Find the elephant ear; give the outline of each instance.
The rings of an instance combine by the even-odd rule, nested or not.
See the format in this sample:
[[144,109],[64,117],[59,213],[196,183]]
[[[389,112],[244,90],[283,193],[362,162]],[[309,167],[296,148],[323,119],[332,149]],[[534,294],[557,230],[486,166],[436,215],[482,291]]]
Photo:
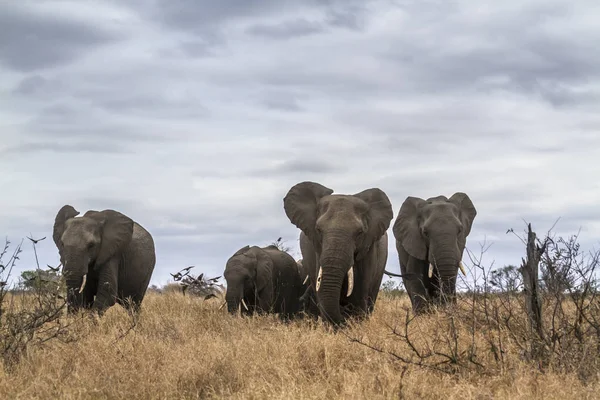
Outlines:
[[81,213],[72,207],[74,206],[68,205],[64,205],[58,212],[55,218],[53,229],[53,240],[55,244],[59,250],[61,249],[60,240],[65,229],[65,225],[67,220],[75,217]]
[[287,216],[292,223],[301,230],[314,242],[316,242],[316,233],[315,228],[317,217],[317,206],[318,202],[321,198],[332,194],[333,190],[317,183],[306,181],[296,184],[291,188],[283,199],[284,205],[284,210]]
[[273,271],[274,265],[272,260],[267,253],[258,247],[253,247],[252,253],[256,258],[256,266],[257,270],[256,283],[256,288],[258,292],[263,290],[268,287],[272,287],[272,281]]
[[119,252],[125,249],[132,239],[134,223],[132,219],[119,212],[112,210],[104,210],[100,212],[94,211],[89,211],[83,216],[95,219],[102,225],[102,237],[99,252],[96,261],[97,266],[102,265]]
[[401,244],[408,254],[420,260],[427,260],[427,245],[421,234],[420,225],[420,208],[427,202],[420,198],[410,196],[406,198],[401,207],[393,227],[393,233],[395,237]]
[[376,241],[381,238],[388,229],[393,218],[393,209],[389,199],[385,192],[378,188],[370,188],[353,195],[368,203],[369,209],[367,216],[367,223],[368,227],[365,238],[365,244],[369,246]]
[[451,196],[452,197],[448,200],[457,206],[459,210],[459,218],[463,226],[463,230],[461,234],[458,239],[460,249],[463,250],[466,244],[466,238],[469,234],[471,230],[474,219],[477,214],[476,208],[467,194],[462,192],[458,192]]

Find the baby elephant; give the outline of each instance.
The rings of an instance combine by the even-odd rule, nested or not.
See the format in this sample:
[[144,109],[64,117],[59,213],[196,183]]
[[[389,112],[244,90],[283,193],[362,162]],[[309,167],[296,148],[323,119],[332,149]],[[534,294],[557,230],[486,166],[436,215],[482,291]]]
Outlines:
[[238,250],[233,256],[228,259],[223,276],[227,281],[226,302],[229,313],[236,314],[240,309],[244,315],[251,315],[255,312],[259,314],[266,313],[278,313],[281,319],[292,319],[299,311],[299,299],[301,295],[302,282],[295,260],[287,253],[279,249],[274,244],[266,247],[246,246]]

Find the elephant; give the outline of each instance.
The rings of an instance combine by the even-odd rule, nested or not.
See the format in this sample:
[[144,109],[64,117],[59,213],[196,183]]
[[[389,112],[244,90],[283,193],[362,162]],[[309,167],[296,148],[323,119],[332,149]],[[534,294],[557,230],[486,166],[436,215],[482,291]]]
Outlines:
[[[313,287],[310,280],[310,276],[303,263],[303,259],[297,261],[299,272],[303,282],[301,290],[303,294],[300,298],[300,310],[309,316],[315,319],[320,315],[316,303],[316,297],[314,296]],[[301,243],[307,239],[303,239],[304,234],[302,231],[300,234],[300,239],[299,239]]]
[[298,270],[299,273],[303,282],[303,285],[306,285],[308,281],[308,274],[305,269],[303,264],[303,260],[301,259],[300,259],[296,261],[296,262]]
[[448,198],[442,195],[424,200],[420,198],[408,196],[402,204],[392,229],[395,238],[403,282],[411,301],[413,312],[417,315],[430,310],[433,304],[443,305],[456,302],[456,281],[459,269],[465,274],[462,259],[467,237],[471,230],[477,211],[468,195],[462,192],[457,192]]
[[311,296],[322,318],[337,327],[344,325],[348,317],[364,318],[373,312],[388,256],[388,237],[386,232],[390,225],[393,217],[393,210],[388,196],[380,188],[370,188],[355,194],[333,194],[333,190],[316,182],[304,181],[292,186],[283,199],[284,210],[291,223],[301,230],[300,245],[304,265],[309,275]]
[[293,319],[298,314],[302,283],[297,264],[293,257],[286,252],[279,249],[274,245],[263,247],[246,245],[234,253],[227,261],[223,276],[227,283],[226,302],[229,313],[235,314],[241,309],[242,315],[277,313],[282,320]]
[[109,209],[101,211],[90,210],[80,217],[76,217],[81,213],[70,205],[64,205],[56,215],[53,230],[53,239],[59,253],[67,288],[68,313],[73,313],[80,309],[91,309],[101,315],[110,307],[117,303],[137,313],[147,290],[156,262],[155,246],[152,235],[138,223],[120,212]]

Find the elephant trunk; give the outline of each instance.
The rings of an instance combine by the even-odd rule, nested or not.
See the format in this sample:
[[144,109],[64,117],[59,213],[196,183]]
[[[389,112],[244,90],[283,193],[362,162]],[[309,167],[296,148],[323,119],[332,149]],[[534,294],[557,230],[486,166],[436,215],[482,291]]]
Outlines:
[[238,313],[240,308],[242,297],[242,291],[240,290],[231,291],[229,288],[226,293],[226,298],[227,308],[229,313],[234,315]]
[[227,289],[226,296],[226,301],[228,312],[234,315],[238,313],[242,310],[242,313],[249,311],[248,305],[244,299],[245,292],[243,286],[234,286]]
[[336,325],[342,323],[344,320],[340,310],[340,295],[343,279],[345,274],[336,271],[328,273],[323,273],[321,282],[318,293],[319,307],[324,318],[328,321]]
[[[354,249],[351,238],[339,234],[325,237],[323,251],[320,258],[320,262],[316,284],[318,303],[323,318],[336,325],[345,322],[340,309],[340,299],[342,295],[345,297],[350,295],[354,283],[353,278]],[[341,293],[342,286],[346,277],[348,280],[348,289],[346,293]]]
[[89,258],[84,255],[83,256],[71,257],[64,262],[64,268],[63,273],[65,277],[67,292],[68,311],[72,313],[77,311],[83,304],[83,292],[87,282],[87,274]]
[[435,267],[437,268],[439,275],[439,288],[441,296],[440,301],[441,303],[452,302],[455,300],[457,274],[459,269],[459,258],[455,251],[443,249],[435,253]]

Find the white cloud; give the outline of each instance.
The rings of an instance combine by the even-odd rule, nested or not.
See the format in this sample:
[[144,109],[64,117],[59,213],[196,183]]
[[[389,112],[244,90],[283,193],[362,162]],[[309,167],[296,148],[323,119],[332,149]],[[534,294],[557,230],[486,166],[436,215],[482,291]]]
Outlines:
[[[4,170],[0,230],[15,243],[27,234],[49,237],[38,245],[43,263],[57,263],[58,256],[50,237],[55,213],[65,203],[80,210],[114,208],[129,214],[155,234],[159,262],[152,282],[164,283],[176,269],[193,264],[210,275],[220,275],[230,254],[246,244],[266,244],[282,235],[294,247],[299,233],[282,212],[282,197],[298,181],[314,180],[341,192],[354,193],[375,185],[386,191],[393,203],[395,216],[406,195],[428,197],[465,190],[479,209],[467,247],[476,252],[483,238],[496,242],[486,259],[496,259],[496,264],[518,263],[524,251],[518,239],[505,233],[508,228],[523,229],[522,219],[530,220],[541,234],[562,216],[556,230],[573,234],[581,227],[584,246],[596,245],[600,229],[598,177],[600,81],[600,57],[593,51],[600,36],[597,7],[594,2],[477,2],[377,2],[256,2],[238,7],[233,3],[185,2],[177,9],[168,2],[65,2],[60,13],[46,3],[2,4],[0,14],[11,17],[5,26],[13,33],[30,32],[0,41],[0,115],[0,167]],[[399,271],[391,228],[388,270]],[[33,255],[27,242],[19,269],[32,268]]]

